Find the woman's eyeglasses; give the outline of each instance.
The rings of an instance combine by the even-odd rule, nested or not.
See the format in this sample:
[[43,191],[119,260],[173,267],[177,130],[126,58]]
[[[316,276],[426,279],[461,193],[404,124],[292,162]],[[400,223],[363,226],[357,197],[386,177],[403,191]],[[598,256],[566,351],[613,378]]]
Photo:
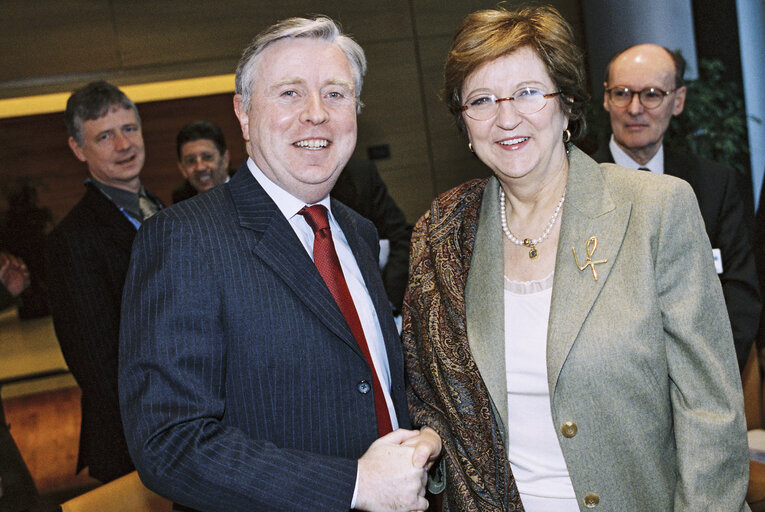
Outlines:
[[533,114],[543,109],[546,104],[548,99],[561,94],[561,91],[550,93],[545,93],[540,90],[533,88],[523,88],[509,97],[499,98],[492,94],[479,94],[469,97],[461,109],[469,118],[479,121],[483,121],[488,120],[494,117],[498,111],[500,103],[504,101],[512,102],[512,104],[519,113],[524,114]]

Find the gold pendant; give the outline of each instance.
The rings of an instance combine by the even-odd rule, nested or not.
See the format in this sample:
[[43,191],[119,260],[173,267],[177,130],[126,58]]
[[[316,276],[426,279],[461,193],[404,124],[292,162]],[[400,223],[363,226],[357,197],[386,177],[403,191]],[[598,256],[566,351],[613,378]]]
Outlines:
[[532,243],[531,239],[527,238],[523,240],[523,245],[529,248],[529,258],[533,260],[537,258],[538,256],[538,252],[536,248],[534,243]]

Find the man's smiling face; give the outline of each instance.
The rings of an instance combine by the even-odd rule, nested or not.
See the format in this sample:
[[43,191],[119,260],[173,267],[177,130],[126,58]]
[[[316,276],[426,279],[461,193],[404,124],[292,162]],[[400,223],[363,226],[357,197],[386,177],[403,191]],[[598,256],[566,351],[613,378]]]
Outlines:
[[278,41],[269,45],[258,57],[252,73],[252,98],[249,110],[243,111],[240,96],[235,97],[235,108],[250,157],[270,180],[307,203],[317,202],[329,193],[352,153],[356,142],[356,104],[355,89],[350,64],[342,51],[336,46],[325,41],[307,38],[297,38]]

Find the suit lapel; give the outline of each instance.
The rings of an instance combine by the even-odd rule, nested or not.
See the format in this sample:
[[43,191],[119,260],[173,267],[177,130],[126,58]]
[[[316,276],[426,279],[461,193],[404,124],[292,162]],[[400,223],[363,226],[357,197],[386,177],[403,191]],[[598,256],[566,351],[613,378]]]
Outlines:
[[[631,210],[631,204],[616,205],[606,187],[604,178],[600,167],[577,148],[572,147],[567,192],[557,253],[550,317],[548,328],[548,377],[552,393],[565,360],[594,303],[607,280],[624,238]],[[580,271],[571,249],[576,248],[576,255],[580,266],[585,265],[587,258],[587,241],[592,237],[597,237],[597,249],[590,245],[591,261],[607,260],[607,262],[594,265],[598,279],[594,278],[591,265]]]
[[323,323],[355,351],[361,355],[359,348],[340,310],[312,261],[289,223],[273,201],[253,177],[244,163],[227,185],[241,227],[252,233],[250,244],[253,253],[265,264],[271,267],[274,271],[305,305]]
[[507,435],[506,424],[508,420],[507,399],[507,381],[505,361],[503,265],[503,237],[499,217],[499,182],[492,177],[488,182],[483,192],[478,226],[465,291],[467,337],[474,360],[496,410],[505,440]]

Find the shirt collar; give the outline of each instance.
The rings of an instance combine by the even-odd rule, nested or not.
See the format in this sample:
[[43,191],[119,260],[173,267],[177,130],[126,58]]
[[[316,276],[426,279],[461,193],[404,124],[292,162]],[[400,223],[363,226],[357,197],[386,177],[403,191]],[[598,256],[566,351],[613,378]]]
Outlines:
[[142,185],[138,194],[130,191],[107,185],[91,178],[90,182],[115,203],[132,216],[140,220],[142,219],[139,203],[139,195],[143,195],[148,197]]
[[[253,176],[287,219],[294,217],[306,204],[306,203],[288,192],[269,179],[258,167],[252,159],[248,157],[247,164],[248,168]],[[320,204],[326,207],[331,217],[330,196],[328,195],[315,204]]]
[[664,160],[663,143],[659,148],[656,154],[646,164],[642,165],[633,160],[615,141],[613,134],[612,133],[609,143],[609,148],[616,164],[626,168],[637,169],[641,167],[648,168],[652,173],[663,174],[664,172]]

